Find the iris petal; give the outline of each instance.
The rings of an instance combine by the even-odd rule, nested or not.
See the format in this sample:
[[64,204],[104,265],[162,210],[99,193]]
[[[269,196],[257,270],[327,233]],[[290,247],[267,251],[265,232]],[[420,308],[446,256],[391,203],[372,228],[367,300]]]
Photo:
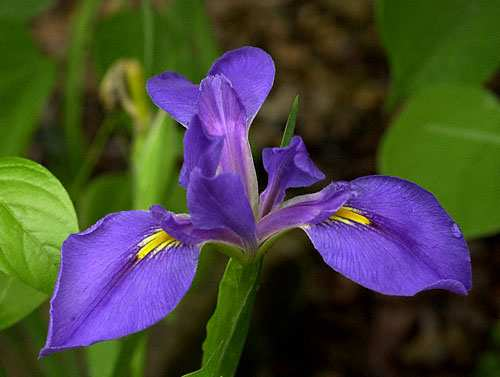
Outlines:
[[215,61],[208,74],[209,76],[222,74],[229,80],[245,108],[247,123],[250,123],[257,113],[272,87],[274,81],[275,71],[274,63],[270,55],[258,48],[254,47],[244,47],[227,52]]
[[182,76],[176,73],[167,71],[149,79],[146,86],[148,94],[156,105],[168,113],[177,121],[181,124],[187,127],[191,119],[197,113],[198,99],[199,93],[198,86],[192,83]]
[[183,244],[164,231],[149,211],[128,211],[108,215],[91,228],[78,234],[71,235],[63,244],[61,267],[54,294],[51,303],[49,333],[46,344],[39,355],[43,356],[68,348],[86,346],[99,341],[117,338],[142,330],[160,320],[173,310],[190,286],[195,273],[199,252],[198,246]]
[[187,193],[187,202],[192,222],[195,228],[214,231],[221,230],[229,230],[239,237],[241,246],[248,249],[255,249],[256,245],[256,226],[254,216],[252,210],[244,192],[244,188],[242,184],[239,176],[228,173],[221,174],[211,178],[203,176],[199,170],[196,170],[191,174],[191,178]]
[[298,227],[306,223],[313,224],[321,222],[337,211],[350,198],[355,194],[348,182],[333,182],[322,190],[317,193],[299,196],[284,202],[280,207],[275,209],[260,220],[257,226],[258,238],[262,241],[275,234],[291,228]]
[[166,210],[159,205],[155,205],[150,208],[150,210],[153,215],[159,222],[163,230],[177,239],[187,244],[201,244],[208,241],[219,242],[230,244],[237,246],[241,246],[240,239],[230,230],[223,228],[210,229],[210,230],[196,228],[193,223],[189,214],[175,214]]
[[[275,70],[273,59],[264,51],[254,47],[244,47],[227,52],[215,61],[206,77],[223,74],[230,82],[244,106],[245,116],[245,122],[249,125],[264,101],[273,85]],[[197,113],[199,87],[177,73],[167,71],[148,80],[147,85],[147,90],[153,102],[159,107],[167,112],[180,123],[187,127],[192,117]]]
[[348,200],[343,209],[319,224],[303,226],[303,228],[327,264],[340,273],[366,287],[384,294],[397,295],[413,295],[423,290],[439,288],[465,295],[471,287],[471,268],[468,247],[457,226],[440,205],[431,193],[412,183],[398,178],[379,176],[369,176],[355,180],[351,183],[357,189],[358,195]]
[[179,179],[181,185],[186,188],[188,185],[191,172],[198,167],[205,176],[213,176],[216,172],[220,162],[222,150],[224,143],[224,137],[220,136],[211,136],[206,133],[202,126],[198,116],[194,116],[190,122],[190,126],[185,133],[184,140],[184,160]]
[[[210,76],[203,80],[200,86],[199,109],[199,117],[205,133],[211,137],[220,138],[224,141],[219,161],[220,173],[233,173],[242,177],[246,193],[253,206],[257,203],[257,180],[248,138],[248,128],[246,123],[244,110],[236,93],[231,86],[230,82],[222,75]],[[215,155],[206,157],[214,159]]]
[[323,173],[318,169],[310,158],[303,141],[299,136],[294,136],[287,147],[279,148],[266,148],[263,152],[263,159],[264,167],[268,175],[268,183],[266,188],[260,196],[260,211],[261,217],[265,215],[284,199],[286,190],[293,187],[307,187],[325,178]]

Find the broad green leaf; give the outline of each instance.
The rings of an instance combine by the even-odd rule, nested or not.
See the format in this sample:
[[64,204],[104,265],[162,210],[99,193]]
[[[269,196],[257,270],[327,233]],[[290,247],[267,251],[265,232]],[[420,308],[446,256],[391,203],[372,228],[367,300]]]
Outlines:
[[0,331],[14,324],[26,316],[47,299],[48,296],[28,286],[15,277],[12,277],[0,272]]
[[409,96],[428,85],[444,83],[481,84],[497,70],[500,64],[500,23],[497,18],[500,13],[500,0],[421,0],[417,1],[379,0],[376,4],[376,15],[379,33],[389,57],[393,84],[389,104],[393,106],[396,101]]
[[154,204],[160,204],[164,202],[167,189],[170,182],[177,179],[177,173],[175,168],[175,164],[180,152],[179,141],[176,126],[172,120],[163,113],[160,113],[155,119],[148,130],[146,135],[137,139],[134,148],[133,161],[134,189],[133,196],[134,208],[139,209],[145,209]]
[[248,265],[242,265],[231,259],[228,263],[226,270],[220,284],[216,309],[207,326],[207,337],[203,345],[203,355],[202,368],[196,372],[190,373],[185,377],[211,377],[216,376],[231,377],[235,375],[250,323],[252,308],[254,303],[259,282],[262,260]]
[[125,210],[129,210],[132,206],[131,191],[131,185],[130,178],[124,174],[109,174],[100,176],[91,181],[82,195],[79,207],[79,212],[82,228],[86,228],[109,213]]
[[445,208],[460,225],[466,236],[473,237],[494,233],[500,230],[500,167],[500,107],[495,97],[482,89],[457,86],[437,86],[424,91],[410,100],[406,107],[385,134],[379,152],[379,166],[381,173],[403,177],[418,183],[435,194]]
[[78,225],[74,209],[68,195],[61,184],[48,170],[34,162],[25,159],[13,157],[0,158],[0,271],[17,278],[29,286],[45,293],[51,293],[59,265],[60,248],[63,241],[70,233],[78,232]]
[[2,0],[0,3],[0,18],[12,20],[27,20],[45,10],[54,3],[54,0]]
[[0,50],[5,51],[10,51],[10,53],[3,53],[0,62],[0,129],[2,136],[0,140],[0,156],[23,154],[30,142],[31,136],[39,121],[39,117],[53,86],[55,79],[55,68],[53,63],[38,52],[33,43],[25,25],[20,22],[15,22],[5,19],[0,19]]

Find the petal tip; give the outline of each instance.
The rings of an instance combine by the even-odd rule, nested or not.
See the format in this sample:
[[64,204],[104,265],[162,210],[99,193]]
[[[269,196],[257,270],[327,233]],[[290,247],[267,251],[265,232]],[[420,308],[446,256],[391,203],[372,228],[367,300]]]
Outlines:
[[59,349],[58,347],[44,346],[39,352],[38,356],[38,360],[39,360],[48,356],[58,351]]
[[468,281],[464,282],[454,279],[442,279],[428,286],[423,289],[414,293],[416,294],[422,291],[425,291],[435,289],[445,290],[456,294],[464,296],[468,294],[472,288],[472,284],[469,278]]

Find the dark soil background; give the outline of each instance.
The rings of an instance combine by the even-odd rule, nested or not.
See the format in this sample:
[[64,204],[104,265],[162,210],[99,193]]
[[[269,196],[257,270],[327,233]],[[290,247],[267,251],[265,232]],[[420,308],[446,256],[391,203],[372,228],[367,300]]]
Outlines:
[[[500,317],[500,236],[470,241],[475,286],[469,296],[463,297],[440,291],[424,292],[413,298],[386,297],[362,288],[330,269],[299,230],[279,241],[269,252],[247,342],[237,377],[449,377],[474,375],[483,354],[492,350],[491,334]],[[278,145],[293,97],[299,93],[301,102],[296,133],[303,137],[313,158],[329,179],[344,180],[376,173],[376,150],[384,131],[394,114],[384,113],[384,102],[390,86],[389,66],[376,32],[373,15],[373,2],[368,0],[207,0],[207,8],[214,25],[220,51],[247,45],[259,46],[272,54],[277,66],[276,84],[251,129],[251,141],[255,149],[261,187],[266,183],[258,156],[262,147]],[[180,376],[199,367],[205,324],[213,308],[218,281],[226,259],[213,256],[213,276],[183,302],[173,320],[157,325],[150,331],[147,376]],[[72,2],[60,1],[59,6],[36,23],[35,30],[44,49],[56,56],[64,51],[65,37]],[[93,74],[89,72],[89,86],[86,99],[86,126],[89,134],[95,132],[96,119],[101,117]],[[100,171],[126,166],[121,149],[123,140],[111,141],[99,167]],[[42,162],[47,154],[35,144],[31,155]],[[47,116],[49,121],[57,109],[59,99],[56,94]],[[38,137],[43,141],[44,130]]]

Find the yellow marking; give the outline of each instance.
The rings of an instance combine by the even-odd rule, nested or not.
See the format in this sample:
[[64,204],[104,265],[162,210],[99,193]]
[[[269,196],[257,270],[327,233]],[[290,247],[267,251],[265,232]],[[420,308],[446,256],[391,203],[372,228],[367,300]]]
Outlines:
[[156,254],[160,251],[171,245],[173,246],[177,246],[181,243],[176,240],[166,232],[162,230],[158,230],[146,238],[139,244],[140,248],[136,254],[136,257],[138,261],[142,260],[152,252],[154,256]]
[[353,222],[364,225],[370,225],[371,221],[367,218],[359,213],[359,211],[353,208],[347,207],[341,207],[336,213],[330,216],[330,220],[339,221],[349,225],[353,225],[352,221]]

